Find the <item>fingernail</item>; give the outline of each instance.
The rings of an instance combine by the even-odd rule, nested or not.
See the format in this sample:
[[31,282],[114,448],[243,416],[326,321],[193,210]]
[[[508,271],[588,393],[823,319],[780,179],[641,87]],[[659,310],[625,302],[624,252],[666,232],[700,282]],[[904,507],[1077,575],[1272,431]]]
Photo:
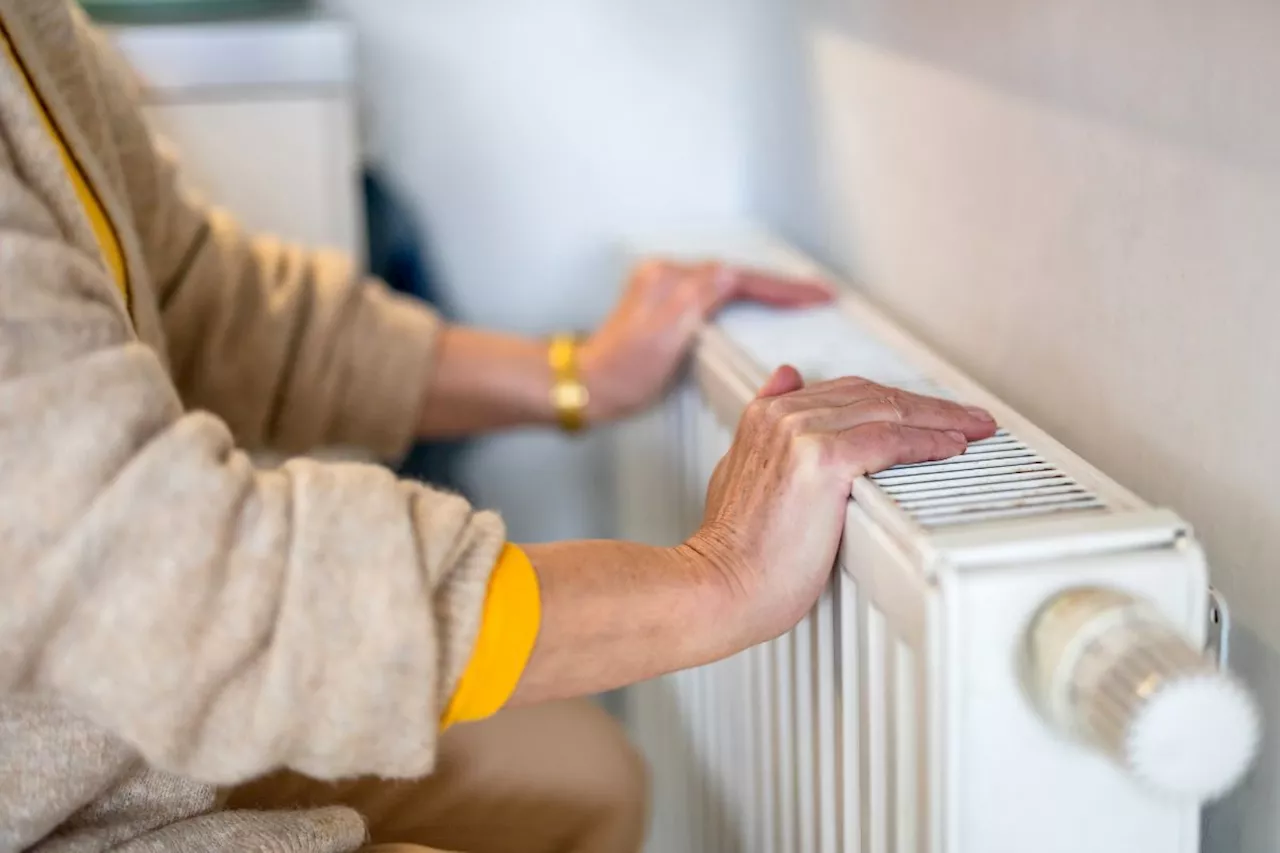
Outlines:
[[968,440],[964,433],[957,431],[947,431],[946,435],[952,439],[959,442],[963,442],[967,444]]
[[987,422],[994,422],[994,419],[990,413],[979,407],[971,406],[967,406],[966,411],[974,417]]

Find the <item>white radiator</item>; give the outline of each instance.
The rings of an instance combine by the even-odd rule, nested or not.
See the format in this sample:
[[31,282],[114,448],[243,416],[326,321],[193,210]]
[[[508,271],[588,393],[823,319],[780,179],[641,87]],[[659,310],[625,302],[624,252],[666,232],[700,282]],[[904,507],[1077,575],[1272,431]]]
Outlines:
[[[672,853],[856,851],[869,853],[1191,853],[1199,849],[1200,804],[1235,784],[1254,756],[1260,723],[1254,702],[1238,681],[1218,669],[1225,616],[1209,589],[1202,553],[1188,527],[1174,513],[1150,507],[984,391],[847,290],[836,307],[794,314],[735,307],[702,335],[689,380],[665,407],[623,428],[619,439],[617,496],[622,536],[657,543],[676,543],[697,528],[707,481],[742,408],[777,363],[792,363],[809,379],[851,375],[986,406],[999,418],[1003,432],[953,461],[903,467],[856,483],[832,584],[811,615],[790,634],[711,666],[664,677],[627,691],[628,725],[653,766],[655,799],[651,850]],[[637,253],[723,258],[792,273],[820,272],[805,258],[764,234],[746,233],[643,243]]]

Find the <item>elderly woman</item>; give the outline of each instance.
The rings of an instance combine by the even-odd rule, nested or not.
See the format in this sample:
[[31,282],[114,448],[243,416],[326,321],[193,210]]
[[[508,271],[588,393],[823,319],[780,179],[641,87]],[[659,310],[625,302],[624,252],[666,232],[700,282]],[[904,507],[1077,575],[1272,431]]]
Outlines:
[[278,469],[255,469],[243,446],[301,451],[325,443],[359,443],[392,457],[412,440],[521,425],[603,423],[654,400],[675,371],[701,321],[730,299],[798,306],[827,299],[825,288],[712,265],[645,264],[635,272],[615,314],[581,346],[559,339],[549,344],[443,324],[429,312],[355,276],[346,260],[254,239],[180,190],[173,167],[147,132],[122,72],[69,0],[0,0],[0,712],[0,849],[354,851],[372,840],[472,851],[636,851],[643,837],[643,769],[615,727],[588,705],[560,702],[726,656],[789,629],[813,603],[833,562],[852,479],[895,463],[944,458],[993,430],[984,413],[847,379],[804,388],[794,369],[779,369],[749,409],[712,483],[704,526],[681,547],[659,548],[621,542],[566,542],[522,548],[507,541],[499,517],[377,467],[295,460]]

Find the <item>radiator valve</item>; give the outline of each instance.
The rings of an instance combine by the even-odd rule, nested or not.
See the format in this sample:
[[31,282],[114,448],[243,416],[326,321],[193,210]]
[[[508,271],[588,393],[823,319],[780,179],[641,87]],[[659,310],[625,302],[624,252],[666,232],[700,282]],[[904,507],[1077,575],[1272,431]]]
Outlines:
[[1123,592],[1099,588],[1081,588],[1058,594],[1037,614],[1026,634],[1026,685],[1044,717],[1058,730],[1102,750],[1148,788],[1176,798],[1204,802],[1224,795],[1238,782],[1253,761],[1260,741],[1261,718],[1252,695],[1238,678],[1220,669],[1161,616],[1154,607]]

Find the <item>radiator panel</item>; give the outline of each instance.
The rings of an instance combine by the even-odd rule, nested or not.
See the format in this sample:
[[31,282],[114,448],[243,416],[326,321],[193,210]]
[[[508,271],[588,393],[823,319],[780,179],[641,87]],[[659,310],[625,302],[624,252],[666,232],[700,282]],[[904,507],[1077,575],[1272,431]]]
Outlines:
[[[988,582],[1005,591],[1009,578],[970,573],[933,585],[885,530],[853,503],[837,570],[816,608],[793,632],[723,662],[659,679],[628,691],[630,724],[653,767],[655,795],[652,850],[670,853],[854,851],[864,853],[1077,853],[1082,849],[1104,853],[1189,853],[1197,848],[1197,811],[1152,802],[1103,761],[1049,735],[1018,692],[1012,673],[1014,636],[1026,613],[997,621],[981,614],[1014,614],[1016,609],[981,599]],[[729,433],[711,418],[686,412],[665,422],[678,424],[684,442],[701,448],[703,459],[679,452],[700,477],[680,476],[684,535],[693,530],[701,513],[700,497],[712,465],[728,446]],[[1162,573],[1182,571],[1176,562],[1142,566],[1142,561],[1089,567],[1074,559],[1060,581],[1097,577],[1151,594]],[[1163,603],[1171,615],[1188,624],[1201,604],[1193,584],[1164,585]],[[1026,608],[1043,595],[1044,577],[1024,575]],[[1052,786],[1037,793],[1039,779],[1076,778],[1070,798]],[[674,405],[703,408],[698,394],[682,394]],[[1018,820],[994,802],[1018,802]],[[1012,766],[1006,748],[1010,740],[1021,744]],[[1073,831],[1043,835],[1049,822]]]
[[[698,527],[707,480],[730,441],[730,429],[773,363],[791,360],[811,379],[854,373],[890,384],[988,406],[1007,431],[974,447],[959,461],[903,467],[855,483],[839,555],[828,589],[805,621],[780,638],[708,667],[659,679],[629,691],[629,724],[654,768],[653,852],[866,853],[1191,853],[1198,848],[1198,806],[1153,797],[1111,762],[1048,728],[1023,690],[1019,668],[1021,636],[1040,603],[1061,591],[1088,583],[1123,589],[1150,602],[1193,643],[1203,643],[1208,583],[1200,550],[1176,515],[1153,510],[888,323],[853,295],[835,311],[762,333],[739,313],[705,334],[691,376],[663,409],[621,429],[618,458],[638,479],[619,478],[623,535],[666,543],[677,542]],[[750,233],[720,240],[694,240],[695,251],[796,272],[813,272],[812,264],[769,238]]]

